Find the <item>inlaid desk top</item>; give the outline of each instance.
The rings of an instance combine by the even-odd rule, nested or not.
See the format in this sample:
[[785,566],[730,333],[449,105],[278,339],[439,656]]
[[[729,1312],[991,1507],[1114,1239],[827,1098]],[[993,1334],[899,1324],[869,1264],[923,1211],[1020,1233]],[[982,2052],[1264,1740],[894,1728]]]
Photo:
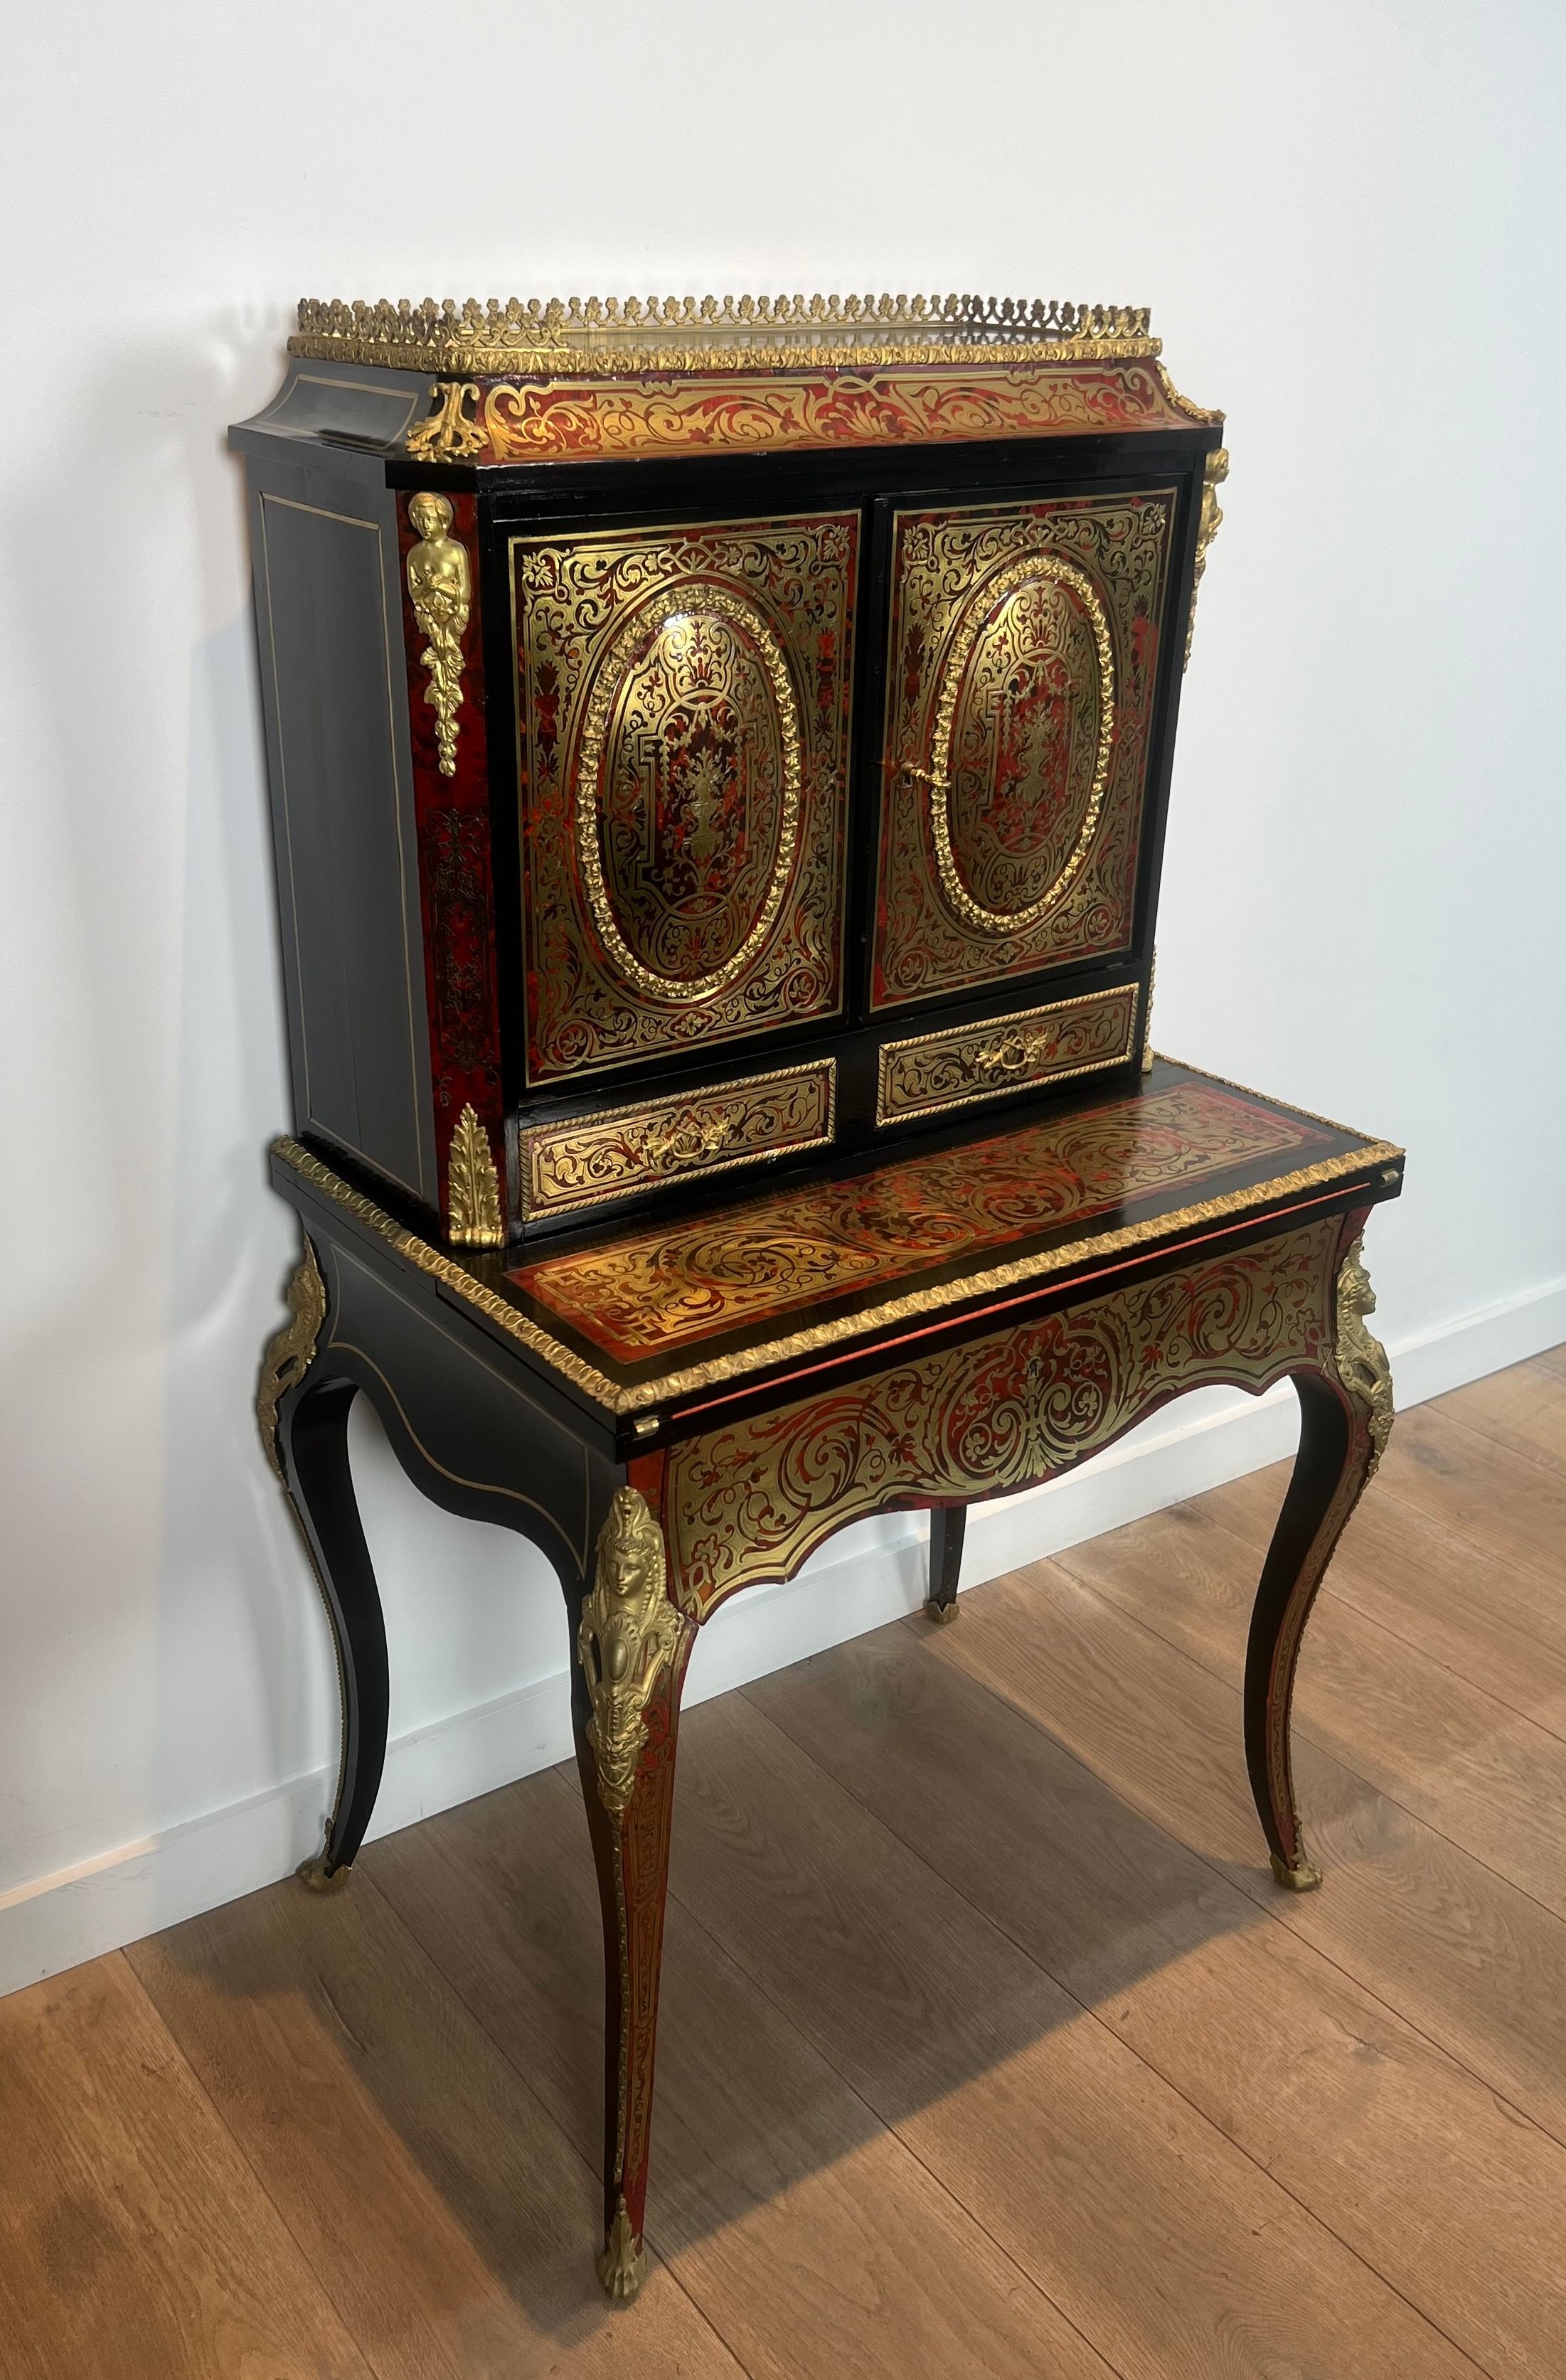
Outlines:
[[1206,1238],[1227,1238],[1363,1187],[1373,1199],[1394,1195],[1402,1172],[1401,1149],[1185,1066],[1161,1059],[1130,1088],[1087,1093],[1003,1128],[958,1129],[910,1154],[747,1198],[722,1197],[677,1221],[596,1231],[519,1264],[486,1252],[444,1252],[402,1226],[290,1140],[274,1148],[277,1185],[348,1209],[616,1428],[627,1443],[652,1444],[671,1422],[819,1377],[848,1377],[906,1343],[960,1339],[965,1327],[1033,1306]]

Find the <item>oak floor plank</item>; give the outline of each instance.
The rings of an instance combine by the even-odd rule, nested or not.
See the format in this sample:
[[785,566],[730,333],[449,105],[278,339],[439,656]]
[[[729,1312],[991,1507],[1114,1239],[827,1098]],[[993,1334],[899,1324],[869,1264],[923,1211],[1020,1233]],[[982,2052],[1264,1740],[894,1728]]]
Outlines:
[[1297,1937],[1269,1922],[1248,1897],[1121,1801],[1041,1730],[917,1637],[897,1626],[751,1685],[747,1698],[1212,2121],[1486,2368],[1552,2380],[1566,2367],[1566,2149],[1499,2102],[1492,2092]]
[[115,1953],[0,2000],[0,2369],[8,2380],[372,2380],[326,2289],[307,2264],[123,1958]]
[[1548,1359],[1534,1359],[1492,1374],[1430,1402],[1430,1410],[1445,1415],[1483,1437],[1562,1474],[1566,1474],[1566,1374]]
[[1540,1904],[1418,1820],[1306,1739],[1295,1742],[1295,1767],[1307,1843],[1328,1874],[1324,1889],[1305,1895],[1281,1893],[1273,1883],[1245,1775],[1238,1692],[1054,1562],[1042,1562],[965,1597],[962,1623],[937,1633],[933,1648],[1035,1718],[1121,1797],[1219,1868],[1274,1918],[1316,1946],[1391,2008],[1566,2144],[1566,1925]]
[[1547,1370],[1562,1378],[1566,1378],[1566,1345],[1561,1345],[1547,1351],[1532,1360]]
[[1317,2380],[1475,2371],[1475,2363],[1160,2078],[742,1697],[696,1711],[682,1743],[682,1800],[674,1840],[674,1889],[750,1976],[1127,2379],[1305,2373]]
[[[875,2380],[947,2380],[953,2372],[1057,2380],[1111,2380],[1111,2369],[844,2082],[675,1900],[669,1912],[648,2237],[757,2380],[834,2380],[845,2371]],[[362,1860],[493,2039],[518,2063],[584,2153],[599,2152],[602,1934],[576,1777],[538,1777],[371,1847]]]
[[[153,1937],[130,1952],[138,1975],[382,2380],[518,2380],[543,2374],[619,2380],[626,2344],[622,2319],[604,2301],[591,2263],[602,2216],[594,2174],[425,1957],[368,1876],[357,1871],[346,1890],[320,1897],[284,1882]],[[663,2380],[737,2380],[739,2368],[666,2271],[652,2269],[635,2313],[637,2370]]]
[[[1322,1596],[1305,1634],[1295,1691],[1294,1729],[1560,1916],[1566,1916],[1566,1742],[1336,1597]],[[1220,1524],[1207,1503],[1173,1508],[1062,1553],[1057,1563],[1237,1688],[1243,1678],[1245,1635],[1259,1566],[1258,1548]]]
[[1497,1558],[1523,1562],[1566,1586],[1566,1475],[1495,1441],[1433,1404],[1416,1407],[1399,1415],[1375,1486],[1401,1498],[1439,1524],[1486,1544]]
[[[1566,1595],[1558,1582],[1527,1566],[1496,1557],[1483,1541],[1462,1536],[1399,1498],[1378,1495],[1374,1485],[1348,1525],[1332,1560],[1312,1633],[1334,1598],[1349,1605],[1433,1660],[1526,1716],[1559,1738],[1566,1738]],[[1216,1521],[1250,1546],[1254,1573],[1259,1570],[1288,1480],[1289,1464],[1267,1467],[1206,1493],[1181,1509]]]

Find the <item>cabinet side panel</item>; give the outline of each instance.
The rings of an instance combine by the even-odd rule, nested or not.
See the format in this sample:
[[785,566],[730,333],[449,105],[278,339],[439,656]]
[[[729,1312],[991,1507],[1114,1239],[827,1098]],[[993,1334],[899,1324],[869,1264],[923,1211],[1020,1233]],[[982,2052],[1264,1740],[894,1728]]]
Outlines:
[[416,859],[403,723],[400,618],[391,603],[398,559],[390,503],[381,521],[375,493],[346,485],[318,492],[313,483],[307,495],[262,490],[255,504],[258,609],[297,1129],[327,1137],[427,1205],[437,1191],[430,1131],[426,1013]]

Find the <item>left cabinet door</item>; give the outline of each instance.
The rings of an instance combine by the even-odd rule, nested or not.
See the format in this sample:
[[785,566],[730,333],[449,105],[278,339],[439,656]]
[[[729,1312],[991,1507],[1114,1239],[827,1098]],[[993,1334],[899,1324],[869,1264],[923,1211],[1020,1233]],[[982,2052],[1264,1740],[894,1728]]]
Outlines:
[[541,1085],[704,1054],[723,1044],[832,1018],[843,1009],[847,765],[859,517],[851,513],[513,537],[510,552],[516,639],[529,1084]]

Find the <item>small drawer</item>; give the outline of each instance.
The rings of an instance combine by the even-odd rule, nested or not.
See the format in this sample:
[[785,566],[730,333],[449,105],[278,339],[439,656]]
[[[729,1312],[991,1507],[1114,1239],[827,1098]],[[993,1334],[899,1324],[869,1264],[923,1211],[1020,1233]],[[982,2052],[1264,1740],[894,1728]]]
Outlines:
[[1134,984],[1020,1012],[958,1029],[951,1029],[883,1044],[880,1055],[877,1125],[972,1104],[1005,1092],[1124,1062],[1134,1052],[1139,988]]
[[834,1128],[836,1063],[827,1060],[531,1129],[519,1135],[524,1215],[534,1219],[643,1193],[675,1180],[692,1180],[785,1153],[798,1153],[831,1142]]

